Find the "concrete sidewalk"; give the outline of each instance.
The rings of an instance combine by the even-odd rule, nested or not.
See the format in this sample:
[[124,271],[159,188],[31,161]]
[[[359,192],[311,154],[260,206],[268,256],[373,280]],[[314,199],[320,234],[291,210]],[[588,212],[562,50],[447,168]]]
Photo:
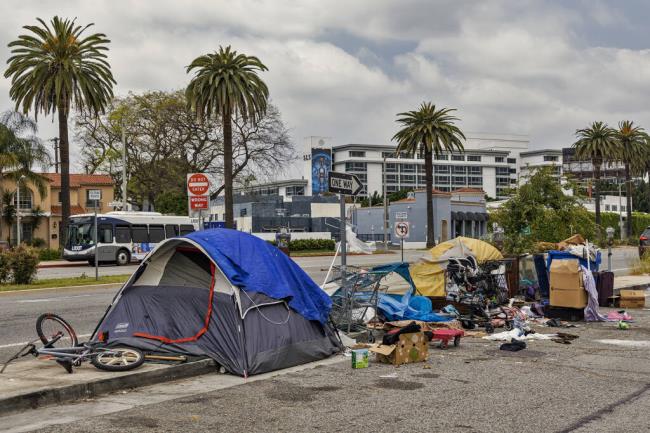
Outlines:
[[51,360],[31,359],[23,361],[17,361],[9,365],[0,377],[0,416],[28,409],[33,409],[41,406],[88,398],[118,390],[127,389],[199,375],[217,371],[214,360],[203,360],[176,365],[146,363],[135,370],[124,372],[108,372],[97,369],[87,362],[74,370],[73,374],[69,374],[60,366]]
[[88,266],[88,262],[83,261],[76,262],[72,262],[64,260],[46,260],[48,261],[43,261],[39,263],[37,267],[40,269],[54,268],[73,267]]
[[627,275],[625,276],[615,276],[614,281],[614,292],[617,294],[621,290],[647,290],[650,286],[650,275]]

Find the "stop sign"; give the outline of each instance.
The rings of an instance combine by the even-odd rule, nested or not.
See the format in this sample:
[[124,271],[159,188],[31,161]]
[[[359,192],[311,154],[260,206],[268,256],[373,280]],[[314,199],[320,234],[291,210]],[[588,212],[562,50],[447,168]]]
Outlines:
[[188,174],[187,181],[187,185],[188,191],[190,195],[204,195],[208,193],[209,187],[209,180],[204,174],[200,173],[195,173],[191,174]]

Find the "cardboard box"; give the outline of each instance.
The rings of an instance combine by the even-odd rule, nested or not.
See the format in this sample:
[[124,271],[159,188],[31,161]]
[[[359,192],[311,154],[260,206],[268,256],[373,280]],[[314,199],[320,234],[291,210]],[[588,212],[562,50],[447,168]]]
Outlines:
[[369,362],[369,349],[355,349],[351,351],[352,368],[355,369],[368,368]]
[[577,308],[582,308],[586,307],[588,300],[588,294],[584,288],[582,272],[578,260],[569,259],[567,260],[555,260],[551,263],[550,272],[550,305],[558,307]]
[[641,290],[620,290],[620,295],[619,304],[620,308],[629,308],[627,309],[644,308],[645,306],[645,291]]
[[422,362],[426,361],[428,354],[428,341],[424,332],[401,334],[397,343],[393,345],[374,345],[369,350],[376,354],[378,362],[389,363],[395,365],[399,365],[409,363]]

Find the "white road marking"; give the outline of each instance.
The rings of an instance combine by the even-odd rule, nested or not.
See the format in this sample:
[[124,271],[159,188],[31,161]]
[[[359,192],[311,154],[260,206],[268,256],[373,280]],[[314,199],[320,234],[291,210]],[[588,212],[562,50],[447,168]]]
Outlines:
[[[30,342],[22,342],[20,343],[12,343],[10,344],[0,345],[0,349],[13,347],[24,346]],[[84,338],[89,337],[93,334],[83,334],[76,337],[80,338]]]
[[80,295],[75,295],[58,297],[46,298],[41,298],[13,301],[16,303],[29,303],[50,302],[57,301],[61,300],[79,298],[82,297],[87,297],[96,296],[92,294],[82,294]]

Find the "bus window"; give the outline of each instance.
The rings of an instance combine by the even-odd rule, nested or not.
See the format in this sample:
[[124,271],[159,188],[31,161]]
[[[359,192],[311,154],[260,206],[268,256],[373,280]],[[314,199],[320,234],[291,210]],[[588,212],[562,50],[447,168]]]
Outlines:
[[147,227],[146,225],[132,225],[132,238],[134,243],[148,243],[149,239]]
[[100,243],[113,243],[113,226],[110,224],[99,224],[98,229],[99,244]]
[[130,243],[131,241],[131,236],[130,227],[128,226],[122,226],[118,225],[117,224],[115,232],[116,231],[115,235],[117,244],[118,243]]
[[168,238],[172,238],[179,235],[179,229],[178,225],[174,225],[169,224],[165,225],[165,229],[166,237]]
[[151,243],[158,243],[164,240],[165,238],[165,231],[163,226],[161,225],[150,225],[149,228],[149,239]]
[[182,224],[181,226],[180,224],[180,234],[181,236],[194,232],[194,226],[190,224],[191,225],[186,225]]

